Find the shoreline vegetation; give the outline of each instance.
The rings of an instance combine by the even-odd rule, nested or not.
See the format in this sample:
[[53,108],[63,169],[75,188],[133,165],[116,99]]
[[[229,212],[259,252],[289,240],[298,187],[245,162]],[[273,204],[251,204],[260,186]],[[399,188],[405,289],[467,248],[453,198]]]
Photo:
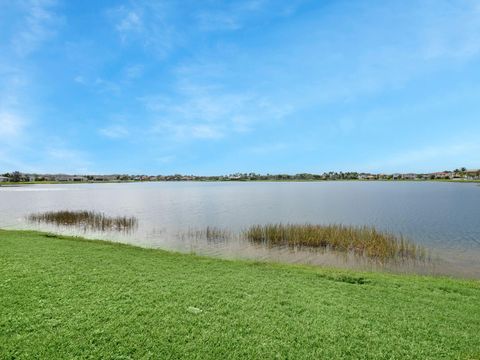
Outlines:
[[[227,229],[223,229],[208,226],[203,230],[194,231],[189,234],[192,239],[203,237],[209,242],[230,241],[236,238],[269,247],[282,247],[286,246],[295,248],[299,247],[325,250],[340,253],[348,253],[374,261],[380,262],[410,260],[419,261],[427,261],[427,252],[425,248],[412,242],[404,237],[381,231],[371,226],[349,226],[338,224],[330,225],[308,224],[277,224],[252,225],[237,234]],[[76,211],[63,210],[29,214],[26,219],[32,223],[44,223],[58,226],[75,227],[82,230],[131,232],[138,227],[138,218],[122,216],[110,217],[103,213],[84,210]]]
[[130,231],[134,229],[138,226],[138,221],[136,217],[117,216],[113,217],[108,216],[103,213],[83,210],[78,211],[61,210],[63,211],[52,211],[30,214],[27,218],[28,221],[34,223],[41,223],[52,224],[60,226],[73,226],[81,228],[85,230],[108,231],[108,230],[121,231]]
[[401,236],[379,231],[373,227],[363,226],[298,224],[268,224],[266,225],[255,225],[248,228],[244,233],[245,238],[254,243],[272,246],[307,247],[318,248],[357,255],[376,261],[384,262],[394,260],[416,260],[423,261],[427,259],[426,248],[415,244]]
[[336,358],[353,359],[364,358],[387,359],[395,358],[426,359],[455,358],[472,359],[480,357],[479,316],[480,281],[438,277],[368,272],[235,260],[224,260],[136,247],[122,244],[30,231],[0,230],[0,358],[229,358],[233,359],[256,358]]

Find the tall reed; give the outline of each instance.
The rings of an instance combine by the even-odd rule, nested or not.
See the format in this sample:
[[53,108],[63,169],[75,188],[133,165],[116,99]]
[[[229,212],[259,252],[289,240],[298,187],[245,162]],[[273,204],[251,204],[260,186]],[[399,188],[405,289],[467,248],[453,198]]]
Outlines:
[[212,243],[222,243],[232,239],[234,235],[233,233],[227,230],[216,227],[208,226],[203,229],[190,230],[185,233],[181,234],[183,238],[187,237],[186,238],[197,241],[200,240],[205,240]]
[[272,246],[299,246],[321,248],[344,252],[351,252],[355,254],[382,261],[393,259],[425,259],[426,253],[424,248],[413,243],[401,236],[379,231],[373,227],[365,226],[321,225],[305,224],[301,225],[289,224],[269,224],[267,225],[254,225],[243,231],[243,236],[248,240],[254,243],[260,243]]
[[31,222],[53,224],[63,226],[77,226],[86,229],[102,231],[112,230],[121,231],[126,231],[136,228],[138,221],[135,217],[117,216],[119,217],[109,217],[102,213],[91,211],[71,211],[66,210],[62,211],[54,211],[31,214],[26,218]]

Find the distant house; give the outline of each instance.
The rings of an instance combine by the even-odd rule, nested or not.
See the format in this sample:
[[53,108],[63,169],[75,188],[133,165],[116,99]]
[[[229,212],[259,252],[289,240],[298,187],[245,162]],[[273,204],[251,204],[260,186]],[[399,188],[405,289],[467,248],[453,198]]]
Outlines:
[[0,176],[0,182],[8,182],[9,180],[9,178],[4,176]]
[[73,175],[57,175],[53,180],[61,182],[81,182],[89,180],[87,178],[83,176]]
[[366,173],[361,173],[363,174],[359,174],[358,177],[359,180],[376,180],[377,178],[377,176],[372,174]]
[[72,179],[72,181],[77,182],[82,182],[87,181],[89,180],[85,177],[81,176],[74,176]]
[[446,171],[444,172],[439,172],[433,173],[435,179],[452,179],[454,177],[454,173]]
[[480,169],[470,169],[472,170],[467,170],[465,173],[466,178],[469,180],[476,180],[480,179]]
[[467,180],[476,180],[480,179],[480,172],[479,172],[476,170],[468,170],[466,171],[461,173],[460,179]]

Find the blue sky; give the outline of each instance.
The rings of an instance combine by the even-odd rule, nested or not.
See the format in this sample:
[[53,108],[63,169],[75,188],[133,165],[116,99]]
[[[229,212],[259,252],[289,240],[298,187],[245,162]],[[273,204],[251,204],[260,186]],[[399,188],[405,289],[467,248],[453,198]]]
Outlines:
[[284,173],[338,171],[407,172],[480,167],[480,4],[475,1],[428,0],[418,1],[310,1],[306,0],[180,1],[134,1],[0,0],[0,172],[18,170],[27,172],[187,174],[224,174],[236,172]]

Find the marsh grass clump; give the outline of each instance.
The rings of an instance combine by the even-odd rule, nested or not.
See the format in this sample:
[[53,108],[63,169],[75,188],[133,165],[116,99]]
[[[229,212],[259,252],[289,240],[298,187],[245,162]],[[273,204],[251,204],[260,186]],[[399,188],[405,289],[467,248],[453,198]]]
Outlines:
[[111,230],[120,231],[128,231],[137,227],[139,221],[134,217],[128,217],[124,216],[112,217],[107,216],[103,213],[91,211],[70,211],[53,211],[33,214],[29,215],[27,219],[31,222],[52,224],[62,226],[75,226],[90,230],[105,231]]
[[373,227],[367,226],[321,225],[305,224],[301,225],[289,224],[269,224],[267,225],[254,225],[245,230],[243,234],[246,239],[254,243],[264,244],[270,246],[311,247],[351,253],[368,257],[368,258],[381,261],[402,259],[421,260],[426,259],[426,250],[401,236],[379,231]]
[[226,230],[214,227],[212,227],[208,226],[205,231],[205,236],[208,241],[214,241],[212,242],[219,241],[224,241],[228,240],[231,236],[231,234]]
[[230,231],[216,227],[211,226],[207,226],[206,228],[199,230],[191,230],[186,233],[186,236],[190,239],[200,240],[203,239],[207,240],[207,242],[216,243],[222,243],[231,239],[233,235]]

